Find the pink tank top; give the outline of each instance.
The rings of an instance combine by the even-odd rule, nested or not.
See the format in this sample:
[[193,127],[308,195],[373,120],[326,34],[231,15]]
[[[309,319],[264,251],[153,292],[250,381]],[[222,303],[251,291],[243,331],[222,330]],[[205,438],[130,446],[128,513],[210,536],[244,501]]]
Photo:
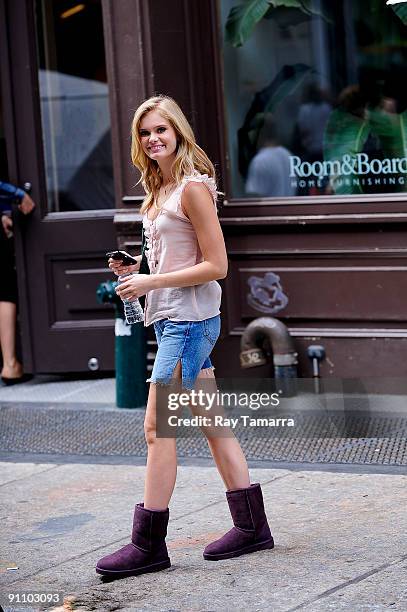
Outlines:
[[[203,261],[196,234],[191,222],[182,211],[181,198],[184,187],[190,181],[201,182],[205,184],[211,194],[215,208],[217,197],[215,180],[207,175],[196,174],[185,177],[166,201],[153,221],[148,219],[147,214],[143,214],[143,226],[147,243],[146,254],[151,274],[157,274],[178,271],[195,265]],[[203,284],[189,287],[173,288],[162,288],[149,291],[146,295],[144,325],[147,326],[160,319],[169,319],[175,321],[199,321],[216,316],[220,313],[221,287],[215,280]]]

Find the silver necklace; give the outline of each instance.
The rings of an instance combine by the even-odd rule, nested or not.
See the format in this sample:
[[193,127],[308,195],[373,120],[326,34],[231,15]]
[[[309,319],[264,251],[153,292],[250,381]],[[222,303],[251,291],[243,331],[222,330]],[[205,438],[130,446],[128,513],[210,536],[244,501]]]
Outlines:
[[168,193],[172,190],[170,189],[171,185],[173,187],[175,183],[175,181],[171,181],[164,185],[166,186],[162,185],[164,193],[164,196],[168,195],[167,194],[167,190],[168,188]]
[[[166,186],[162,185],[164,197],[164,201],[166,201],[169,197],[170,193],[174,190],[174,188],[176,185],[175,181],[169,181]],[[157,210],[161,210],[162,207],[157,205],[157,203],[155,199],[154,200],[154,206]]]

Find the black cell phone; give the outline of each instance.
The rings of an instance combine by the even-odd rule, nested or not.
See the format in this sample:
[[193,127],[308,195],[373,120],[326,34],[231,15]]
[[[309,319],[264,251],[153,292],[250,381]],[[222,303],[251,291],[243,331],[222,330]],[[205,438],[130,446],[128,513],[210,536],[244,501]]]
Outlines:
[[119,250],[115,250],[117,251],[107,252],[106,255],[109,258],[113,258],[114,260],[121,261],[125,265],[133,265],[137,264],[137,259],[128,254],[127,252]]

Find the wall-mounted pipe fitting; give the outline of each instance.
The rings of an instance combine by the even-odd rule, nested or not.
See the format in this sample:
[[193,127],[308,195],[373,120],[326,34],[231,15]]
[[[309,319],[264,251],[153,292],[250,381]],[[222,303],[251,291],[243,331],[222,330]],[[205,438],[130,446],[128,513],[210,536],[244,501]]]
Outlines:
[[244,331],[241,340],[240,362],[242,368],[250,368],[267,364],[267,348],[273,352],[274,375],[277,391],[286,397],[296,395],[297,389],[296,380],[298,376],[297,372],[298,354],[295,350],[293,340],[286,326],[280,320],[270,317],[260,317],[250,322]]
[[320,364],[325,357],[326,353],[325,348],[321,345],[310,345],[307,349],[307,356],[311,359],[313,372],[314,388],[315,393],[320,393]]

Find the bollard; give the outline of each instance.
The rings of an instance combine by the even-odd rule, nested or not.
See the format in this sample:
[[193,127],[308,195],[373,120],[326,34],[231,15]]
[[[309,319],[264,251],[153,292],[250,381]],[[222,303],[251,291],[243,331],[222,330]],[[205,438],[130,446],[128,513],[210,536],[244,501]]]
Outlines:
[[147,400],[147,352],[146,329],[142,323],[130,325],[126,323],[122,301],[115,292],[117,282],[108,281],[100,284],[96,292],[98,303],[111,303],[115,305],[115,358],[116,380],[116,405],[120,408],[130,408],[145,407]]

